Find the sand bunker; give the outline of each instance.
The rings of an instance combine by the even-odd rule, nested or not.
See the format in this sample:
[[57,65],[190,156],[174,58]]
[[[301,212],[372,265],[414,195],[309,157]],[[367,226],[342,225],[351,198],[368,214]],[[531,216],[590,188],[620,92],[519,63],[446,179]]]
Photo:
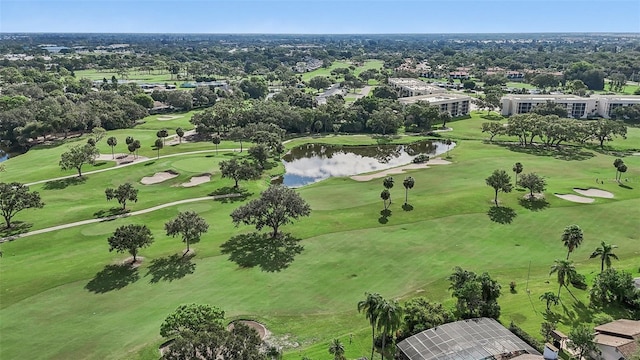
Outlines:
[[180,184],[183,187],[191,187],[199,185],[203,183],[209,182],[211,178],[211,174],[203,174],[203,175],[192,177],[189,182]]
[[159,183],[177,177],[179,174],[176,172],[172,171],[167,171],[155,173],[153,176],[147,177],[143,177],[140,181],[141,183],[145,185],[149,185]]
[[157,119],[157,120],[162,121],[168,121],[178,119],[183,117],[181,116],[177,116],[168,115],[164,116],[159,116]]
[[589,189],[574,188],[573,190],[579,194],[582,195],[591,197],[608,198],[614,198],[614,194],[610,192],[598,189],[591,188]]
[[268,337],[270,333],[263,324],[259,323],[255,321],[247,320],[239,320],[229,324],[226,329],[230,331],[234,328],[234,323],[241,323],[250,327],[256,330],[260,336],[261,340],[263,340]]
[[590,203],[594,202],[594,199],[580,196],[571,194],[554,194],[555,196],[568,201],[579,203]]
[[415,164],[410,164],[399,167],[384,170],[376,173],[364,175],[355,175],[350,178],[357,181],[368,181],[379,178],[383,178],[389,175],[398,174],[402,174],[406,170],[420,169],[424,169],[429,167],[429,165],[447,165],[452,163],[450,162],[439,158],[435,158],[425,163]]

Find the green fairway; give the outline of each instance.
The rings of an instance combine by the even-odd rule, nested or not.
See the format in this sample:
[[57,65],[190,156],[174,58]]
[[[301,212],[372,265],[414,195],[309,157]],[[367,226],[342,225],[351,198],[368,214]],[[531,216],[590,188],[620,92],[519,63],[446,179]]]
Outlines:
[[[338,68],[347,68],[353,64],[345,61],[334,61],[329,68],[320,68],[310,72],[304,73],[302,76],[302,80],[306,82],[312,78],[318,76],[322,76],[331,77],[331,70]],[[358,76],[361,72],[370,69],[381,69],[383,65],[383,61],[377,60],[368,60],[361,66],[357,66],[354,71],[354,75]],[[341,77],[336,80],[339,82],[343,80]],[[371,84],[375,84],[371,80]]]
[[[453,306],[447,278],[455,265],[480,273],[486,271],[502,285],[501,308],[503,325],[513,321],[538,339],[545,305],[537,298],[546,291],[557,291],[557,283],[548,273],[554,259],[567,257],[560,237],[566,225],[577,224],[584,230],[584,242],[570,255],[579,273],[586,275],[589,286],[601,263],[588,257],[601,241],[618,245],[616,267],[638,275],[640,258],[640,156],[624,156],[629,169],[622,187],[615,183],[613,161],[622,152],[640,148],[640,128],[629,128],[627,140],[614,139],[603,152],[591,144],[579,150],[570,145],[560,152],[513,148],[486,142],[480,127],[489,118],[486,111],[447,123],[454,130],[437,134],[441,138],[452,138],[458,145],[450,152],[451,165],[436,165],[395,176],[390,216],[382,217],[382,179],[360,182],[347,178],[331,178],[297,190],[312,208],[311,216],[286,227],[305,249],[299,254],[284,246],[275,257],[261,256],[254,267],[240,268],[220,247],[233,236],[253,231],[247,226],[234,227],[229,214],[247,199],[223,201],[209,200],[169,207],[149,213],[30,236],[1,244],[0,268],[0,359],[158,359],[159,327],[166,316],[182,303],[207,303],[225,310],[229,319],[254,319],[265,324],[278,342],[286,344],[285,359],[328,358],[327,345],[332,338],[341,338],[349,359],[370,355],[370,324],[355,308],[367,291],[403,301],[418,295]],[[173,201],[204,196],[232,187],[234,181],[220,178],[219,161],[247,153],[225,151],[173,156],[89,175],[84,181],[33,185],[47,205],[42,209],[21,211],[15,220],[33,224],[32,230],[91,218],[119,204],[105,200],[104,189],[129,181],[140,189],[138,202],[126,205],[132,212]],[[505,169],[510,175],[514,162],[522,162],[525,173],[536,172],[547,180],[546,200],[534,206],[523,200],[524,189],[498,195],[502,208],[511,210],[500,214],[492,212],[493,191],[483,180],[495,169]],[[59,155],[68,145],[36,148],[8,161],[2,181],[35,181],[69,174],[58,169]],[[129,255],[108,252],[107,238],[118,226],[135,223],[149,226],[156,242],[139,252],[145,261],[134,271],[117,266]],[[183,242],[165,235],[163,224],[181,211],[194,210],[207,220],[211,228],[194,247],[196,257],[182,260]],[[559,329],[565,333],[578,322],[590,323],[599,310],[588,308],[588,291],[572,289],[575,300],[563,289],[563,305],[553,308],[560,318]],[[412,142],[425,137],[403,136],[382,139],[366,135],[342,136],[327,135],[298,138],[286,143],[287,148],[306,143],[357,145]],[[160,123],[156,115],[137,128],[108,132],[119,139],[116,152],[126,152],[125,136],[134,136],[144,143],[139,154],[152,157],[157,153],[150,148]],[[597,187],[615,194],[613,199],[597,198],[590,204],[578,204],[558,198],[553,193],[574,194],[573,188]],[[214,149],[213,144],[196,142],[164,147],[159,155]],[[170,169],[180,176],[155,185],[141,185],[140,178]],[[252,199],[268,186],[268,174],[259,180],[239,183]],[[264,252],[265,244],[252,243],[231,250],[234,255]],[[179,185],[202,173],[212,173],[211,181],[188,189]],[[403,177],[411,175],[416,183],[407,196],[412,211],[404,211]],[[184,117],[166,121],[187,129],[189,114],[175,114]],[[219,147],[232,150],[240,144],[224,141]],[[101,153],[111,153],[104,139],[99,144]],[[508,291],[511,280],[517,284],[515,294]],[[607,309],[612,315],[623,315],[616,309]],[[113,166],[113,162],[105,161],[99,168]],[[279,164],[270,174],[284,171]]]

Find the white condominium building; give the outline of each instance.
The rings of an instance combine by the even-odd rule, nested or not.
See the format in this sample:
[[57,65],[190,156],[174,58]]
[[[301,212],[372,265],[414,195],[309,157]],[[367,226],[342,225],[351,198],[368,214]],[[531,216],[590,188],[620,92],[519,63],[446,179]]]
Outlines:
[[516,114],[528,113],[537,105],[552,102],[565,106],[567,110],[567,116],[573,118],[584,118],[596,116],[600,116],[606,118],[610,118],[613,109],[620,106],[628,106],[636,104],[640,104],[640,96],[624,95],[593,95],[589,97],[582,97],[575,95],[505,95],[501,100],[501,113],[505,116]]
[[437,106],[441,112],[449,112],[453,117],[469,115],[471,97],[465,95],[450,93],[443,93],[441,94],[437,94],[423,95],[400,98],[397,100],[403,105],[407,105],[419,102],[425,102],[433,106]]
[[426,95],[446,92],[446,90],[441,88],[413,78],[388,78],[388,84],[397,91],[400,98],[405,97],[422,95]]

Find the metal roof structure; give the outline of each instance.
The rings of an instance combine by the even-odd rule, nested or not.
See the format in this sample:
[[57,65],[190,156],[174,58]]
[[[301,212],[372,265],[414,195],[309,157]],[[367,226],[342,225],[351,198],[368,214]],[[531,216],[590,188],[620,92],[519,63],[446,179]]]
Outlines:
[[423,331],[398,343],[397,348],[401,351],[404,358],[411,360],[469,360],[504,359],[523,354],[542,355],[495,320],[490,318],[476,318],[446,324]]

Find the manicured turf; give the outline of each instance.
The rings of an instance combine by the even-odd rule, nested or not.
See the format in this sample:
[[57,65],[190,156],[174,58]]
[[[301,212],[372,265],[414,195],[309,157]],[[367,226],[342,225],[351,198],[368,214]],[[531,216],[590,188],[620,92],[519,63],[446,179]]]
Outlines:
[[[394,175],[397,184],[392,190],[391,217],[382,218],[381,179],[360,183],[347,178],[330,179],[298,190],[312,207],[312,216],[284,228],[300,239],[304,250],[286,267],[273,272],[261,270],[278,265],[263,258],[252,268],[239,268],[219,246],[232,236],[251,231],[248,226],[234,227],[228,214],[243,202],[208,201],[162,209],[148,214],[82,226],[2,243],[0,306],[0,358],[23,358],[158,359],[159,327],[165,316],[181,304],[194,302],[213,304],[227,311],[227,318],[251,318],[265,323],[276,338],[299,346],[286,348],[285,359],[328,358],[328,342],[338,336],[346,346],[348,359],[370,355],[370,330],[367,320],[355,310],[365,291],[403,300],[420,295],[453,306],[446,279],[455,265],[478,272],[487,271],[504,286],[500,300],[503,324],[514,321],[537,338],[544,305],[537,297],[544,292],[557,290],[555,279],[547,274],[554,259],[567,256],[559,238],[565,226],[575,223],[584,228],[585,242],[570,256],[589,281],[598,273],[600,263],[587,257],[603,241],[618,245],[616,268],[629,270],[637,277],[640,260],[640,156],[625,156],[627,189],[614,182],[613,154],[583,148],[576,156],[542,156],[542,152],[510,150],[506,147],[482,142],[487,136],[479,131],[485,112],[448,124],[455,130],[440,134],[458,142],[451,154],[452,164],[407,172],[417,181],[408,196],[413,211],[404,211],[403,175]],[[15,219],[34,223],[34,228],[92,217],[95,212],[117,206],[104,200],[104,188],[170,168],[182,175],[165,183],[140,187],[140,201],[129,206],[136,210],[177,199],[202,196],[233,183],[218,176],[216,163],[231,153],[223,152],[169,158],[88,176],[87,181],[60,189],[45,189],[43,185],[32,186],[45,197],[46,208],[21,212]],[[501,223],[490,220],[493,192],[483,181],[495,169],[510,169],[516,161],[524,163],[524,172],[536,171],[547,179],[546,206],[530,209],[520,190],[498,196],[502,206],[513,210]],[[139,252],[146,259],[136,272],[115,273],[113,266],[128,256],[109,252],[106,239],[120,224],[147,223],[156,238],[154,245]],[[211,225],[210,231],[194,246],[197,255],[188,262],[171,257],[185,248],[180,240],[164,236],[163,223],[187,208],[199,212]],[[563,305],[553,309],[561,318],[559,328],[566,332],[577,322],[591,322],[596,311],[588,307],[588,292],[573,289],[576,301],[563,289]],[[57,161],[58,148],[38,150],[38,156],[27,154],[8,161],[6,177],[35,179],[49,177],[46,172],[36,170],[17,175],[12,172]],[[597,187],[614,193],[615,199],[597,199],[591,204],[577,204],[556,198],[552,193],[572,193],[573,187]],[[369,136],[329,136],[294,139],[287,147],[307,142],[374,144],[380,141]],[[171,187],[196,174],[213,170],[212,182],[189,189]],[[616,139],[608,145],[613,149],[640,148],[640,129],[630,129],[628,140]],[[240,185],[255,196],[267,186],[265,179]],[[245,250],[262,251],[263,244],[247,244]],[[509,293],[508,282],[516,281],[517,293]],[[146,131],[150,141],[155,135],[155,129]],[[419,138],[399,137],[397,143]],[[607,180],[596,186],[595,178]]]

